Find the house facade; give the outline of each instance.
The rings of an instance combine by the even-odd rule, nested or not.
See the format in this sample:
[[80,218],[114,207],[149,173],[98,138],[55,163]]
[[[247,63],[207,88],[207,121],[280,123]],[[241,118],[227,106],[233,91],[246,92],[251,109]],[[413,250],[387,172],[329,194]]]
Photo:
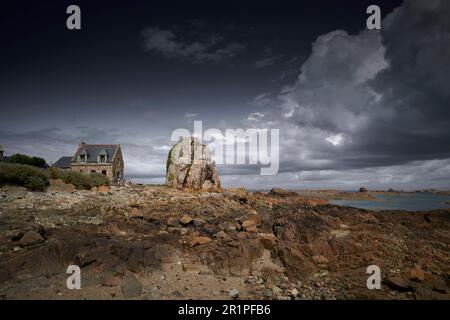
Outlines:
[[75,153],[72,157],[61,157],[53,166],[61,169],[79,172],[87,174],[94,173],[100,173],[108,177],[113,182],[124,178],[124,163],[120,145],[92,144],[87,144],[81,141]]

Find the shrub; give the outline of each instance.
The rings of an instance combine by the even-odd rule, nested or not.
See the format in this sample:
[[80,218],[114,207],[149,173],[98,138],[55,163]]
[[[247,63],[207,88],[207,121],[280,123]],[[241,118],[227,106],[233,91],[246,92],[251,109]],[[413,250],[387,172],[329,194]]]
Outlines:
[[174,146],[170,149],[166,163],[166,177],[168,172],[170,166],[173,162],[172,157],[172,152],[175,146]]
[[109,185],[110,183],[109,179],[105,176],[101,174],[97,173],[85,174],[79,172],[71,171],[66,171],[56,168],[49,168],[49,175],[51,179],[59,179],[69,184],[73,184],[77,189],[89,189],[93,187],[96,187],[104,185]]
[[0,186],[7,185],[13,185],[22,186],[30,190],[35,191],[44,191],[47,186],[49,182],[49,175],[45,170],[41,169],[28,165],[19,164],[11,163],[0,163]]
[[48,170],[50,180],[51,179],[58,179],[65,180],[62,177],[62,176],[65,172],[65,171],[54,167],[50,167]]
[[33,166],[40,168],[45,168],[48,166],[43,158],[35,157],[30,157],[26,155],[20,154],[15,154],[10,157],[8,162],[10,163],[17,164],[21,164]]
[[110,183],[109,179],[104,175],[99,173],[92,173],[89,175],[91,187],[96,187],[100,186],[109,185]]

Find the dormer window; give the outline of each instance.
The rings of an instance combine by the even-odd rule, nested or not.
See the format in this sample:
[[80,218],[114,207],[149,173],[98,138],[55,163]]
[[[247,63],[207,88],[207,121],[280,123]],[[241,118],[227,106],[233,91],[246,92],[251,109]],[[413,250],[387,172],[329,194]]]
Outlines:
[[100,163],[106,163],[108,158],[108,154],[107,150],[103,149],[99,152],[97,159],[97,162]]
[[86,149],[83,149],[79,154],[78,158],[78,162],[81,163],[86,163],[88,158],[88,153]]

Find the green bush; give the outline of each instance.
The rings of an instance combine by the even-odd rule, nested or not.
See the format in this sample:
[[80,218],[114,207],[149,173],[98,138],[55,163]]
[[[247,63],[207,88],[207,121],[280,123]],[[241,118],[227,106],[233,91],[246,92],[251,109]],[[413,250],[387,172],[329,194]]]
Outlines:
[[166,163],[166,177],[168,172],[170,166],[173,162],[172,157],[172,152],[175,146],[174,146],[170,149]]
[[92,187],[97,187],[107,185],[111,184],[110,183],[109,179],[104,175],[99,173],[92,173],[88,176],[90,179],[91,188]]
[[0,163],[0,186],[7,185],[11,185],[22,186],[30,190],[35,191],[44,191],[49,183],[49,175],[45,170],[41,169],[28,165],[9,163]]
[[111,184],[108,178],[102,174],[97,173],[85,174],[79,172],[71,171],[67,171],[56,168],[49,168],[49,175],[51,179],[59,179],[69,184],[73,184],[77,189],[89,189],[95,187]]
[[21,164],[33,166],[40,168],[45,168],[48,166],[43,158],[35,157],[30,157],[26,155],[20,154],[15,154],[10,157],[8,162],[11,163],[17,164]]

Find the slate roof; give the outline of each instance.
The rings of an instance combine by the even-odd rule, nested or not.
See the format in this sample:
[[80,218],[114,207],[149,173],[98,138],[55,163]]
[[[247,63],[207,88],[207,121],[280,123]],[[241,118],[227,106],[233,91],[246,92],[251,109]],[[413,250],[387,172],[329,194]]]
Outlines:
[[71,164],[72,156],[64,156],[66,157],[62,157],[55,162],[52,166],[53,167],[59,168],[63,169],[70,168]]
[[111,163],[114,155],[118,149],[120,145],[98,145],[84,144],[78,148],[76,152],[71,161],[78,162],[78,155],[87,153],[87,163],[97,163],[97,159],[98,155],[108,154],[106,163]]

